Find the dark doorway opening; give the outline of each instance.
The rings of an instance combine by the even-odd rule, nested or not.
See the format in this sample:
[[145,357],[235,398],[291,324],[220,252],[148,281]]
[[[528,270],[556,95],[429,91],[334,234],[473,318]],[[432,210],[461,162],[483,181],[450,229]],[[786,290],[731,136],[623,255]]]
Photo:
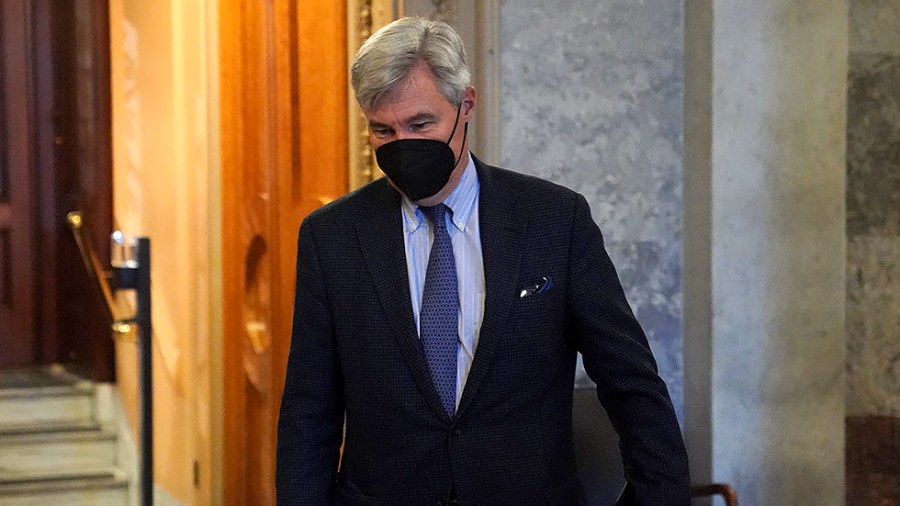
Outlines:
[[109,64],[108,0],[3,0],[0,4],[0,368],[9,369],[57,363],[101,382],[114,379],[114,352],[109,319],[103,301],[81,259],[65,218],[68,211],[82,210],[93,234],[89,239],[106,266],[109,260],[109,234],[112,229],[112,169]]

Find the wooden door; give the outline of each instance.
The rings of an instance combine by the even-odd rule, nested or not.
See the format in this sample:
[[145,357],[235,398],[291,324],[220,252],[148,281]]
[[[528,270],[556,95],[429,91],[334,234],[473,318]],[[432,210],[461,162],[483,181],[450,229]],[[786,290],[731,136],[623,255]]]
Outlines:
[[33,138],[29,110],[30,76],[28,46],[29,9],[25,0],[4,0],[0,5],[0,100],[0,351],[0,367],[31,365],[36,358],[34,288],[34,258],[32,217],[35,210],[34,194],[36,189],[32,164]]
[[67,211],[83,210],[95,233],[88,239],[103,261],[108,261],[108,237],[111,230],[111,173],[109,139],[108,36],[106,0],[82,0],[59,2],[52,0],[12,0],[0,2],[0,214],[0,350],[0,366],[9,367],[63,362],[96,380],[113,380],[113,357],[108,312],[83,262],[66,222]]
[[32,0],[32,37],[35,99],[30,112],[34,124],[38,211],[33,218],[36,223],[37,290],[41,292],[38,322],[39,363],[63,363],[74,371],[98,381],[114,381],[114,356],[109,314],[99,290],[83,261],[66,219],[67,212],[81,210],[87,227],[86,242],[90,244],[104,267],[109,267],[109,237],[112,231],[112,182],[109,95],[108,0],[78,0],[63,2],[52,0]]
[[309,212],[347,191],[347,87],[346,10],[344,2],[300,2],[296,0],[262,0],[258,2],[227,0],[220,4],[220,63],[221,101],[224,330],[224,499],[227,504],[274,504],[274,477],[275,431],[288,351],[294,292],[296,240],[300,220]]

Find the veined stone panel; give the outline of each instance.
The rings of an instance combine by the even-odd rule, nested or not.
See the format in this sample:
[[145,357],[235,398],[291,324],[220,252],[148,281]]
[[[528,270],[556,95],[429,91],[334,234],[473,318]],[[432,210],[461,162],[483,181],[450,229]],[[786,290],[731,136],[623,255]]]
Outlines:
[[543,0],[503,0],[500,19],[502,165],[510,169],[542,177],[576,190],[588,199],[634,311],[644,327],[679,415],[683,412],[682,374],[682,163],[683,13],[681,3],[664,0],[568,0],[560,2]]
[[848,110],[848,190],[847,194],[848,214],[848,235],[852,237],[861,235],[900,236],[900,52],[896,55],[867,52],[850,52],[849,61]]
[[900,287],[900,140],[900,51],[895,55],[854,51],[849,57],[847,198],[848,270],[847,302],[848,378],[848,415],[883,415],[900,416]]
[[900,503],[900,472],[898,468],[900,417],[900,264],[900,0],[850,0],[850,39],[847,122],[847,302],[847,395],[846,472],[848,504],[873,505]]
[[849,5],[850,27],[849,45],[851,51],[868,51],[895,54],[900,54],[900,0],[850,0]]

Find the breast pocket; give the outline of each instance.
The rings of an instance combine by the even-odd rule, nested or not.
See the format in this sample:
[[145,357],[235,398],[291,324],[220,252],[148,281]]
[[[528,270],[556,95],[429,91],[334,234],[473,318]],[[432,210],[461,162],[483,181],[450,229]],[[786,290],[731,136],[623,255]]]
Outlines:
[[514,322],[523,326],[522,330],[527,332],[530,328],[535,330],[556,328],[564,323],[565,311],[565,298],[560,287],[556,286],[552,277],[545,275],[527,278],[518,285],[518,289],[514,295]]
[[508,364],[518,376],[541,377],[541,372],[564,358],[567,352],[565,333],[565,300],[561,290],[551,290],[546,292],[534,293],[523,296],[516,294],[512,310],[503,331],[505,336],[503,355],[509,358]]

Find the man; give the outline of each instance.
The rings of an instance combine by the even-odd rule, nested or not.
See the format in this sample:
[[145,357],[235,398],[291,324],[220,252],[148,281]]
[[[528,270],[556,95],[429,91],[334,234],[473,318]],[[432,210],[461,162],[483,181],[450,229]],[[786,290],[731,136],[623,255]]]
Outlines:
[[371,145],[386,176],[312,213],[301,226],[298,245],[297,287],[292,344],[279,422],[276,482],[279,503],[310,505],[498,505],[582,505],[585,497],[576,472],[572,425],[573,385],[577,351],[582,351],[586,372],[598,384],[598,396],[618,433],[631,501],[636,504],[688,505],[689,487],[686,453],[665,384],[658,375],[645,335],[633,316],[584,197],[551,183],[483,164],[468,153],[467,128],[477,104],[460,38],[446,23],[405,17],[379,30],[360,49],[352,66],[352,85],[369,125]]

